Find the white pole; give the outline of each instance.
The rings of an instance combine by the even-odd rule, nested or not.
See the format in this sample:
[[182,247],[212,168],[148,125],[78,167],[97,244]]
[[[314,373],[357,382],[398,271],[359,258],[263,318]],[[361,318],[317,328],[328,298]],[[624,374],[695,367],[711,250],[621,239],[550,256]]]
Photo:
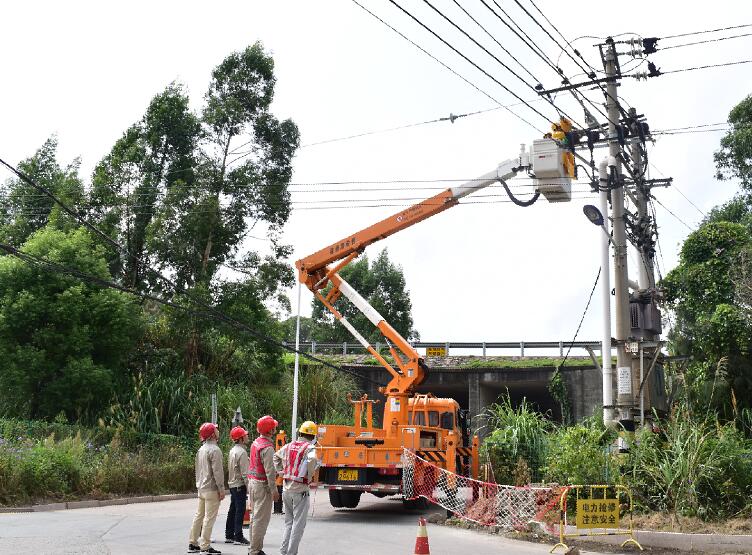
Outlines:
[[301,302],[301,283],[298,281],[298,299],[297,297],[298,309],[296,323],[295,356],[294,363],[293,403],[292,406],[292,428],[291,433],[294,441],[297,437],[297,415],[298,399],[299,377],[299,360],[300,338],[300,324]]
[[[600,209],[604,219],[603,228],[606,235],[602,238],[601,255],[602,329],[602,344],[601,348],[602,360],[602,378],[603,416],[604,424],[608,424],[614,420],[614,409],[609,407],[613,407],[613,388],[611,350],[611,314],[610,310],[611,296],[610,273],[610,239],[608,213],[608,194],[607,190],[600,190]],[[600,186],[604,189],[608,178],[608,161],[604,160],[599,167]]]

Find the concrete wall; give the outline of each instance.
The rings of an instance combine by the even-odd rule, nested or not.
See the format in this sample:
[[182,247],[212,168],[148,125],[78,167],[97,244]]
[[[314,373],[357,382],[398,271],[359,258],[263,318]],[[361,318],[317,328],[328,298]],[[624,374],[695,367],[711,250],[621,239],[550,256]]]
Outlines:
[[[501,360],[498,367],[488,367],[480,369],[462,369],[455,366],[432,367],[426,380],[417,390],[421,393],[431,393],[441,397],[451,397],[457,400],[461,407],[469,410],[473,420],[473,427],[481,436],[485,435],[483,415],[487,407],[508,391],[513,404],[517,406],[524,398],[541,412],[549,413],[554,420],[561,421],[561,411],[557,401],[553,399],[548,391],[549,382],[555,370],[553,366],[521,368],[505,368]],[[564,367],[562,373],[569,396],[573,418],[577,421],[602,409],[601,374],[592,366]],[[384,385],[389,381],[389,374],[379,366],[353,365],[342,364],[353,371]],[[361,385],[370,398],[383,399],[382,395],[378,393],[376,385],[364,379]]]

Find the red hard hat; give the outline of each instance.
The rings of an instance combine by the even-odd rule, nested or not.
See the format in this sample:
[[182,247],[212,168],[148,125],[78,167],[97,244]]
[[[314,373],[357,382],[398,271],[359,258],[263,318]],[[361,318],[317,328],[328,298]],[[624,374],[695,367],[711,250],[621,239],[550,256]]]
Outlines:
[[248,432],[244,428],[240,426],[235,426],[230,432],[230,437],[233,441],[237,441],[244,437],[248,435]]
[[272,430],[278,426],[278,422],[272,417],[268,415],[265,415],[260,418],[257,423],[257,429],[258,433],[262,434],[267,435],[272,432]]
[[205,440],[211,437],[218,429],[216,425],[210,422],[207,422],[202,424],[199,430],[199,435],[201,440]]

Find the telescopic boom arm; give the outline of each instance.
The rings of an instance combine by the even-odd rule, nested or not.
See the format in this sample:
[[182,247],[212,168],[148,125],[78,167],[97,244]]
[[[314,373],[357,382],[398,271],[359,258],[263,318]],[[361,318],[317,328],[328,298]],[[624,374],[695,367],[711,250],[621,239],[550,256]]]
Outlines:
[[[537,189],[552,202],[571,200],[570,174],[563,164],[569,153],[551,139],[536,140],[529,153],[523,144],[518,156],[503,162],[495,170],[456,187],[449,188],[440,193],[346,237],[296,262],[300,280],[380,363],[392,375],[392,379],[383,391],[390,399],[384,415],[390,414],[402,422],[407,422],[407,398],[425,378],[425,366],[417,351],[356,291],[339,275],[339,271],[372,244],[459,204],[460,199],[498,182],[506,181],[522,171],[535,172]],[[396,368],[383,358],[380,354],[347,320],[334,306],[340,295],[344,295],[378,328],[386,340]],[[324,289],[331,284],[331,288],[324,295]]]

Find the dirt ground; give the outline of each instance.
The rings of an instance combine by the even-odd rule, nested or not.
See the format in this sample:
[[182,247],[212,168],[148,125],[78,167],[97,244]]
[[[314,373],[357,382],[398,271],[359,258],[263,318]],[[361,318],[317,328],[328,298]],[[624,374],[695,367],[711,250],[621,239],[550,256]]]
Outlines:
[[634,515],[634,529],[691,533],[706,533],[736,535],[752,534],[752,518],[737,518],[719,522],[705,522],[695,517],[679,517],[675,520],[669,513],[653,513],[646,515]]

